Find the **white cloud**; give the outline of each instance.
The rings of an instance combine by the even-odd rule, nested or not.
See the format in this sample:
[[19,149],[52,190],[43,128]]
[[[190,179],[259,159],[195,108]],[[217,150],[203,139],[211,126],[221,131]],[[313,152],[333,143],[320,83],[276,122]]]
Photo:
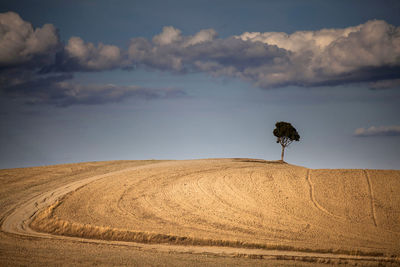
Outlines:
[[279,32],[252,33],[246,32],[241,35],[220,39],[216,38],[217,34],[213,29],[203,30],[192,36],[182,36],[180,31],[172,27],[164,27],[163,32],[152,39],[156,46],[142,38],[132,39],[129,50],[130,59],[136,64],[158,69],[184,72],[191,71],[203,71],[215,75],[221,75],[238,77],[263,88],[279,87],[291,85],[306,86],[314,86],[333,85],[356,82],[369,82],[387,79],[395,79],[400,77],[400,28],[379,20],[373,20],[357,26],[340,29],[324,29],[317,31],[301,31],[290,34]]
[[217,36],[217,32],[213,29],[204,29],[206,30],[202,30],[195,34],[194,36],[187,39],[184,44],[185,47],[192,45],[199,44],[199,43],[208,42],[214,40]]
[[263,43],[271,45],[275,45],[281,48],[294,52],[299,52],[323,50],[328,46],[335,41],[340,38],[346,38],[350,33],[354,32],[359,31],[361,26],[356,26],[343,29],[324,29],[317,31],[299,31],[292,34],[287,34],[283,32],[267,32],[263,33],[257,32],[246,32],[240,35],[235,37],[239,38],[243,40],[250,41],[254,42],[259,41]]
[[25,63],[31,60],[35,57],[40,56],[43,58],[52,60],[59,45],[59,41],[56,29],[52,24],[45,24],[43,27],[34,29],[31,24],[23,20],[17,13],[11,12],[0,13],[0,66],[11,66]]
[[380,126],[378,127],[372,126],[368,128],[359,128],[355,130],[354,135],[354,136],[359,137],[381,136],[400,136],[400,126]]
[[153,42],[159,45],[166,45],[182,40],[181,31],[171,26],[164,26],[163,29],[162,33],[153,37]]
[[77,37],[71,37],[68,42],[65,48],[67,53],[68,57],[78,60],[79,65],[86,69],[91,70],[99,70],[110,69],[122,66],[122,58],[120,49],[116,46],[112,45],[105,45],[101,43],[98,44],[97,47],[92,43],[85,43],[81,38]]
[[269,76],[264,85],[278,85],[280,82],[284,84],[288,83],[290,84],[317,85],[327,83],[334,83],[358,81],[362,81],[374,78],[379,79],[379,72],[375,72],[373,76],[368,70],[383,68],[400,67],[400,28],[390,25],[383,21],[377,20],[373,20],[357,26],[343,29],[325,29],[317,31],[301,31],[288,35],[284,33],[266,32],[268,33],[245,33],[237,37],[243,40],[249,40],[253,42],[259,41],[269,45],[274,45],[292,52],[289,72],[281,73],[282,79],[272,79]]

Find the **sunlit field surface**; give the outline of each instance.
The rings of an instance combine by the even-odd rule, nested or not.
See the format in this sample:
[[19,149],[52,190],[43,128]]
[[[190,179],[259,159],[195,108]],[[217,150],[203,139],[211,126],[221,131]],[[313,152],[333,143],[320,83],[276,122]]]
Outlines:
[[[90,252],[86,263],[98,262],[106,265],[109,259],[91,257],[97,253],[121,253],[120,264],[134,260],[150,265],[167,260],[172,265],[184,265],[188,262],[202,264],[233,264],[236,260],[242,265],[279,263],[289,265],[301,260],[314,264],[329,263],[398,264],[400,232],[400,171],[380,170],[315,170],[278,162],[249,159],[206,159],[181,161],[126,161],[100,162],[5,170],[0,171],[2,185],[0,189],[2,220],[1,262],[20,264],[29,259],[39,263],[38,255],[48,249],[55,251],[50,260],[55,264],[62,248],[73,250],[79,245]],[[124,253],[128,246],[134,252],[128,256]]]

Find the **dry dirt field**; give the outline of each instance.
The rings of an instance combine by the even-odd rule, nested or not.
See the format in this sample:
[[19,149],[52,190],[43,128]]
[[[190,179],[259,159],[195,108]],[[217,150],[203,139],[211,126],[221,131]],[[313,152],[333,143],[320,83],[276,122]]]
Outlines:
[[324,264],[363,265],[400,265],[400,171],[378,170],[316,170],[277,162],[249,159],[206,159],[179,161],[122,161],[96,162],[16,169],[0,170],[0,265],[122,265],[145,266],[255,266],[312,266]]

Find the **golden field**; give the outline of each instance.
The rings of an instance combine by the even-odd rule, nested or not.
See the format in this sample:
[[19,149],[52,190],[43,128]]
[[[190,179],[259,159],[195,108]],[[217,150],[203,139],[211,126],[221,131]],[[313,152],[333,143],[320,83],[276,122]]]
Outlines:
[[[400,171],[380,170],[318,170],[277,162],[249,159],[205,159],[178,161],[120,161],[83,163],[19,169],[1,170],[0,208],[2,228],[0,246],[2,263],[20,265],[27,261],[34,263],[67,263],[56,256],[38,257],[48,249],[58,256],[62,250],[66,260],[79,261],[75,264],[125,265],[260,265],[312,265],[324,263],[371,264],[399,265],[400,244]],[[77,255],[69,259],[73,253],[65,255],[69,249]],[[93,255],[109,255],[107,259]]]

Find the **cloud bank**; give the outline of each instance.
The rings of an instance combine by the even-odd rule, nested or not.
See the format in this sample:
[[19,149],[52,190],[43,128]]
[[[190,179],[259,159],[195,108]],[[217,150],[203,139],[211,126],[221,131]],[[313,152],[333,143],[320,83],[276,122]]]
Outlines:
[[237,36],[233,36],[223,39],[218,39],[216,32],[211,29],[201,31],[193,36],[183,36],[180,30],[170,27],[164,27],[163,32],[154,37],[152,42],[142,38],[135,38],[131,40],[128,53],[132,63],[152,68],[177,72],[202,71],[218,76],[222,75],[236,77],[251,82],[256,86],[263,88],[274,88],[292,85],[303,86],[314,86],[333,85],[395,79],[400,77],[400,27],[396,27],[379,20],[373,20],[359,26],[342,29],[325,29],[317,31],[301,31],[290,34],[279,32],[247,32]]
[[110,84],[80,84],[72,81],[73,73],[87,71],[104,71],[128,66],[127,58],[117,46],[107,45],[101,43],[96,46],[91,43],[85,43],[80,37],[71,37],[65,46],[60,40],[55,27],[50,24],[34,29],[31,24],[25,21],[17,14],[13,12],[0,14],[0,93],[9,97],[18,98],[24,98],[28,104],[49,104],[61,107],[80,104],[91,105],[119,102],[129,97],[150,100],[184,95],[183,91],[176,89],[167,89],[147,88],[139,86],[122,86]]
[[[30,23],[25,21],[15,12],[0,13],[0,92],[8,94],[25,94],[31,97],[36,94],[37,98],[48,102],[46,93],[64,91],[67,85],[72,92],[77,85],[70,81],[76,72],[97,72],[118,69],[133,71],[137,68],[167,71],[175,73],[202,72],[215,76],[223,76],[239,78],[261,88],[276,88],[294,85],[306,87],[336,85],[351,83],[368,83],[370,88],[378,89],[398,86],[400,78],[400,28],[389,24],[381,20],[373,20],[357,26],[340,29],[324,29],[317,31],[300,31],[289,34],[281,32],[246,32],[239,35],[220,39],[214,29],[203,29],[193,35],[183,35],[181,31],[171,26],[164,27],[161,33],[155,35],[151,40],[139,37],[132,38],[127,49],[103,43],[95,44],[85,41],[80,37],[72,37],[64,44],[60,39],[54,26],[50,24],[34,29]],[[109,92],[117,88],[101,85],[108,90],[91,90],[103,96],[98,98],[100,103],[114,102],[116,98]],[[29,90],[30,86],[35,89],[39,83],[45,89]],[[75,98],[78,104],[86,102]],[[73,104],[72,99],[65,102]],[[130,91],[126,88],[119,91]]]
[[382,136],[400,136],[400,126],[382,126],[378,127],[372,126],[369,128],[359,128],[355,130],[354,135],[354,136],[359,137],[363,137]]

